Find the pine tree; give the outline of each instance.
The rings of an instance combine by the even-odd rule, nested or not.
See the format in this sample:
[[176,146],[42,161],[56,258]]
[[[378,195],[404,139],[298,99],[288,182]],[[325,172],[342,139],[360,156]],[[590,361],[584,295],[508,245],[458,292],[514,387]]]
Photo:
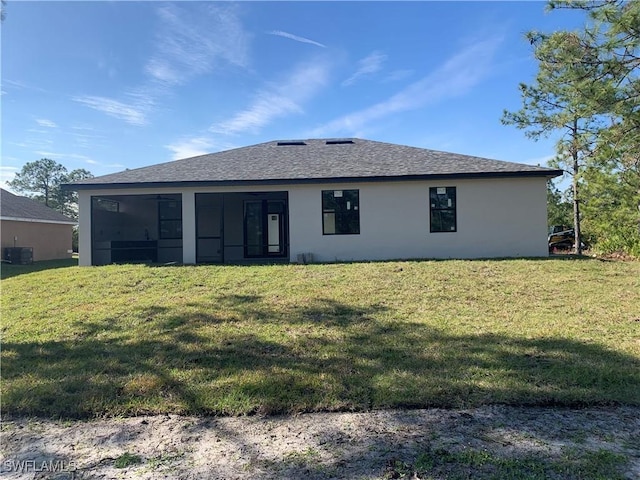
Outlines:
[[69,173],[64,166],[50,159],[44,158],[37,161],[26,163],[16,175],[12,181],[6,183],[19,193],[24,193],[29,197],[41,202],[47,206],[73,218],[77,218],[77,193],[63,190],[60,186],[65,183],[69,183],[92,177],[92,173],[84,169],[76,169]]
[[57,208],[56,196],[58,187],[64,180],[67,173],[67,169],[53,160],[46,158],[40,160],[26,163],[16,175],[12,181],[7,182],[8,185],[20,193],[27,193],[28,196],[42,202],[47,206],[53,208]]
[[561,135],[556,145],[556,156],[553,162],[556,166],[565,170],[572,178],[573,221],[575,233],[575,251],[578,255],[582,252],[580,207],[581,203],[579,188],[582,170],[593,155],[599,130],[603,128],[602,119],[593,103],[584,103],[583,94],[588,91],[595,98],[610,96],[612,92],[595,84],[592,80],[599,74],[600,66],[589,63],[592,53],[590,49],[584,47],[584,43],[576,32],[559,32],[547,35],[532,31],[527,36],[533,47],[539,70],[532,85],[520,84],[523,106],[520,110],[513,112],[505,110],[502,119],[502,123],[524,129],[527,136],[535,140],[552,135]]
[[[640,4],[639,0],[625,1],[616,0],[584,1],[579,2],[565,0],[549,2],[550,9],[567,8],[584,10],[592,22],[579,37],[580,48],[593,54],[581,59],[582,66],[598,72],[593,78],[593,88],[582,92],[582,102],[593,110],[606,116],[607,124],[598,133],[593,164],[582,181],[589,194],[585,204],[589,218],[587,226],[603,250],[622,249],[640,255],[640,167],[640,61]],[[626,247],[620,244],[620,239],[626,239]],[[616,225],[610,222],[616,218]]]

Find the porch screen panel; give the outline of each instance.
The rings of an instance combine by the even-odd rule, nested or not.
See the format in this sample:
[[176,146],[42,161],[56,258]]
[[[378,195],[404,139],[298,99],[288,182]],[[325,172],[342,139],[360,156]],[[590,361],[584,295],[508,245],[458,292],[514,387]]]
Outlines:
[[246,239],[246,254],[249,256],[259,256],[263,254],[263,224],[262,202],[245,202],[245,217]]

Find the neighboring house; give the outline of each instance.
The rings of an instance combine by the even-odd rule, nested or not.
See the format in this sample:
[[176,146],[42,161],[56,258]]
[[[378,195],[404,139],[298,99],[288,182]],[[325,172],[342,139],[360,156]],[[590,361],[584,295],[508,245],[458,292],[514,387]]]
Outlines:
[[546,180],[563,172],[546,168],[353,138],[269,142],[88,179],[64,187],[79,192],[80,238],[80,265],[93,265],[133,261],[192,263],[233,263],[257,261],[337,261],[427,258],[461,258],[547,256]]
[[34,200],[24,197],[15,195],[0,188],[0,230],[2,253],[2,258],[5,258],[5,248],[28,247],[33,249],[33,261],[71,258],[72,248],[72,231],[76,221]]

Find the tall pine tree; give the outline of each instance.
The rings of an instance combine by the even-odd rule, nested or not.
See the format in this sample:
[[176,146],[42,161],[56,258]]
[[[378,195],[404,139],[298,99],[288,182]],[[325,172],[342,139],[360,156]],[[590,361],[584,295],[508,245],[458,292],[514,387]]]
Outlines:
[[603,128],[602,118],[593,103],[586,104],[583,99],[583,92],[588,91],[596,98],[612,95],[607,89],[599,90],[600,86],[593,82],[601,69],[596,63],[588,62],[594,53],[588,48],[584,48],[584,42],[576,32],[559,32],[547,35],[532,31],[526,36],[532,45],[539,69],[534,81],[531,85],[520,83],[520,89],[523,105],[521,109],[514,112],[504,111],[502,121],[504,125],[514,125],[518,128],[524,129],[527,136],[535,140],[553,135],[560,135],[556,147],[555,165],[565,170],[572,178],[573,219],[575,234],[574,242],[576,254],[582,253],[581,228],[581,212],[580,179],[583,169],[593,156],[599,130]]
[[583,1],[557,0],[549,3],[551,9],[567,8],[585,10],[591,21],[578,38],[582,50],[591,52],[590,56],[581,58],[582,66],[598,72],[592,79],[594,88],[581,92],[582,102],[593,110],[606,116],[607,122],[598,134],[594,160],[583,180],[585,190],[590,194],[584,198],[588,216],[587,226],[602,251],[610,251],[614,248],[640,256],[640,2],[636,0],[627,1],[615,0]]

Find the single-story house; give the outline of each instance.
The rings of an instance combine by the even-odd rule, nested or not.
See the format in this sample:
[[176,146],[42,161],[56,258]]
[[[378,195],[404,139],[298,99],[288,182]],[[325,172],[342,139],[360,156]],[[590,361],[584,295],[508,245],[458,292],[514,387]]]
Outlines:
[[73,228],[78,222],[50,208],[39,202],[26,197],[15,195],[8,191],[0,188],[0,234],[3,260],[8,248],[12,249],[22,247],[27,250],[32,248],[32,261],[72,258],[72,236]]
[[193,263],[234,263],[258,261],[340,261],[427,258],[539,257],[548,256],[546,194],[546,181],[563,173],[559,170],[355,138],[273,141],[92,178],[64,186],[79,192],[80,265],[93,265],[134,261]]

